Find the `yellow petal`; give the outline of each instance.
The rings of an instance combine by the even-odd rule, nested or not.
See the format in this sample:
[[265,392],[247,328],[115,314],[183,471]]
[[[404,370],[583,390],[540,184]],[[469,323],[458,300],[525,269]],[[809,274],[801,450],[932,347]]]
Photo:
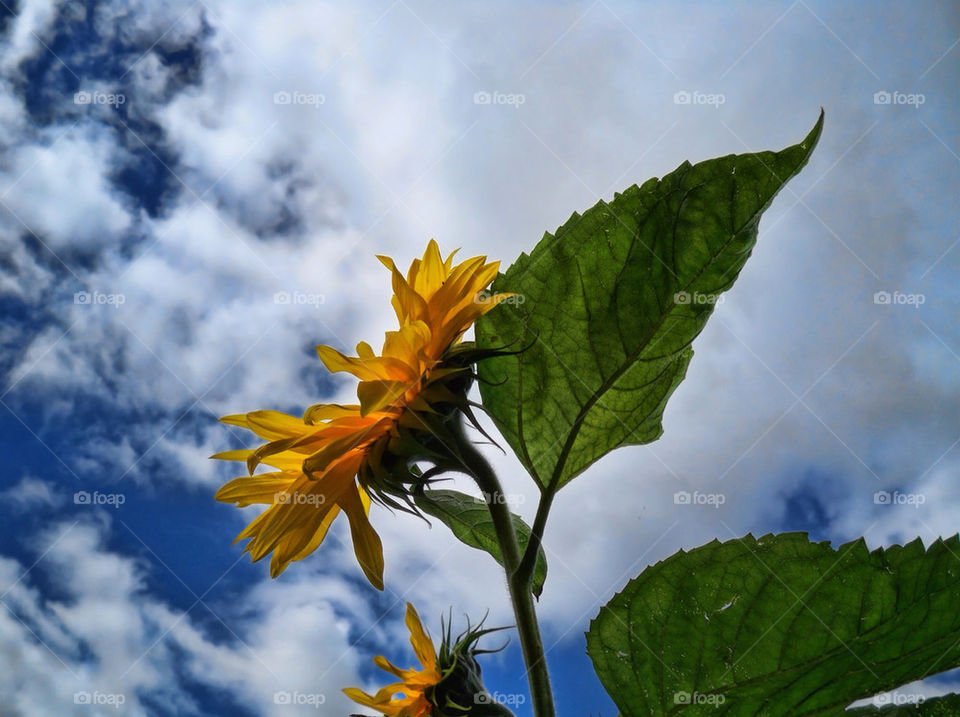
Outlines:
[[397,331],[386,332],[382,353],[384,357],[390,357],[402,362],[408,367],[408,373],[392,377],[398,380],[411,380],[419,378],[424,349],[430,342],[432,335],[431,327],[421,319],[406,324]]
[[[389,421],[373,422],[372,418],[370,423],[345,433],[336,439],[327,441],[308,457],[304,459],[302,466],[310,478],[317,479],[337,461],[349,457],[352,451],[367,442],[373,440],[389,428]],[[359,461],[355,470],[359,469]]]
[[398,319],[402,325],[408,320],[417,320],[425,317],[427,309],[426,301],[411,285],[403,276],[396,267],[392,259],[384,256],[377,257],[392,272],[392,287],[396,301],[394,305]]
[[379,537],[372,527],[368,519],[358,492],[352,484],[343,494],[339,502],[349,520],[355,553],[360,565],[371,584],[379,590],[383,590],[383,559],[382,544]]
[[401,399],[411,386],[410,382],[392,381],[363,381],[358,386],[357,392],[360,403],[362,416],[366,416],[373,412],[379,411]]
[[270,441],[293,436],[310,430],[300,418],[276,411],[268,410],[259,410],[245,414],[225,416],[219,421],[247,428],[263,439]]
[[402,717],[404,706],[400,701],[393,701],[391,698],[394,693],[402,691],[403,684],[387,685],[379,691],[376,696],[371,696],[356,688],[346,688],[342,691],[352,700],[368,707],[374,708],[387,717]]
[[377,357],[369,358],[349,357],[328,346],[317,346],[316,349],[321,360],[330,372],[338,372],[342,371],[350,373],[362,380],[392,379],[399,375],[409,375],[409,367],[395,359],[387,357]]
[[359,406],[353,405],[327,404],[315,404],[306,410],[303,417],[304,424],[316,425],[322,422],[357,414],[359,411]]
[[337,516],[340,512],[339,506],[334,505],[330,510],[318,526],[310,542],[291,558],[291,561],[299,561],[315,551],[322,543],[330,527]]
[[431,640],[424,630],[422,624],[416,611],[412,604],[408,602],[405,621],[407,627],[411,634],[411,644],[422,666],[428,669],[434,669],[436,665],[436,654],[434,646]]
[[339,464],[326,473],[323,480],[313,481],[303,477],[288,489],[289,493],[297,495],[299,499],[271,506],[261,517],[269,514],[269,518],[256,528],[256,534],[248,547],[254,560],[258,560],[278,548],[289,532],[296,531],[296,537],[286,541],[283,546],[286,550],[274,553],[271,565],[272,576],[278,575],[292,559],[311,539],[320,525],[339,500],[342,493],[353,484],[355,469],[351,470],[352,466]]
[[286,490],[297,479],[297,474],[281,473],[267,473],[254,476],[243,476],[230,481],[220,488],[214,496],[216,500],[227,503],[235,503],[241,507],[253,504],[274,504],[277,494]]
[[454,268],[444,285],[431,298],[429,304],[431,315],[435,320],[442,319],[452,306],[460,302],[464,296],[475,293],[470,291],[474,283],[473,279],[475,274],[483,265],[485,258],[481,256],[468,259]]
[[394,665],[382,655],[378,655],[373,658],[374,664],[381,669],[394,675],[404,681],[413,675],[415,671],[409,670],[405,670]]
[[238,450],[233,450],[217,453],[210,456],[210,459],[238,461],[245,462],[252,451],[251,449],[240,449]]
[[421,296],[428,299],[439,289],[446,277],[446,272],[444,268],[444,263],[441,257],[438,246],[435,240],[431,239],[424,254],[413,289]]
[[453,259],[459,250],[460,249],[454,249],[448,256],[444,262],[444,270],[447,276],[449,276],[451,269]]

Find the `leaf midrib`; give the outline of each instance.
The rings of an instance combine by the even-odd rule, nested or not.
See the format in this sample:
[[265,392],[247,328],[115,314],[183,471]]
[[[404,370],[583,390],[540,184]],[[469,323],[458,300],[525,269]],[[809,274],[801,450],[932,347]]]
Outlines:
[[[613,372],[587,400],[575,419],[547,485],[544,490],[548,493],[553,493],[558,489],[563,470],[578,436],[584,420],[601,396],[607,392],[638,359],[640,354],[649,348],[647,344],[660,329],[671,311],[662,312],[661,317],[641,343],[639,349],[630,353],[620,368]],[[760,208],[735,232],[731,233],[721,247],[681,290],[686,290],[702,276],[724,252],[729,245],[760,216],[778,192],[774,192]],[[646,214],[641,224],[633,234],[632,242],[636,241],[637,236],[655,209],[678,190],[672,190],[659,198],[655,204]],[[681,201],[681,206],[691,192],[707,184],[707,181],[687,188]],[[520,431],[521,446],[527,444],[522,432],[522,411],[517,425]],[[692,344],[693,339],[675,352],[675,357]],[[674,246],[676,245],[676,217],[674,217],[674,225],[672,235]],[[680,181],[693,169],[692,165],[687,167]],[[521,353],[520,359],[521,375],[522,373],[523,357]],[[532,463],[528,464],[536,476],[536,470]],[[604,205],[609,208],[609,203],[604,200]],[[671,273],[676,274],[671,267]]]

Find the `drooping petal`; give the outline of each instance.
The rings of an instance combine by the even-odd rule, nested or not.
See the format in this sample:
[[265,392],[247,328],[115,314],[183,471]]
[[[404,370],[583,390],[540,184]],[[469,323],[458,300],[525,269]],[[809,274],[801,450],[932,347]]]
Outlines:
[[354,549],[358,561],[369,581],[379,590],[383,590],[383,553],[381,540],[372,527],[370,523],[358,492],[355,487],[351,486],[344,493],[339,502],[349,520]]
[[309,542],[305,545],[291,558],[291,562],[302,560],[317,549],[322,543],[331,525],[340,512],[339,506],[334,505],[323,519],[317,526],[313,535]]
[[415,670],[405,670],[396,666],[392,663],[383,655],[378,655],[373,658],[374,664],[382,670],[390,673],[404,681],[415,674]]
[[372,696],[356,688],[346,688],[342,691],[352,700],[358,703],[377,710],[387,717],[403,717],[404,705],[392,700],[392,696],[403,689],[403,683],[396,683],[382,688],[376,696]]

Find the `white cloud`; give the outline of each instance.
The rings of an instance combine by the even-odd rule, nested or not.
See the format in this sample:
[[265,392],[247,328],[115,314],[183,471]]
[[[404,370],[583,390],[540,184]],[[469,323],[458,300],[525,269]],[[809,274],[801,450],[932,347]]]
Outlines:
[[[117,197],[117,192],[108,186],[107,176],[115,159],[116,148],[100,129],[83,125],[73,126],[56,127],[46,132],[39,143],[20,148],[13,165],[6,173],[12,183],[5,188],[3,207],[14,216],[5,218],[5,223],[15,230],[29,230],[55,250],[101,248],[115,241],[131,224],[130,215]],[[49,211],[55,205],[58,211]]]
[[[352,624],[374,621],[363,600],[336,577],[289,584],[265,583],[227,601],[208,599],[185,614],[147,588],[147,562],[113,552],[103,544],[110,525],[83,521],[58,523],[36,541],[38,560],[32,568],[9,558],[0,558],[0,593],[6,610],[0,611],[0,651],[8,668],[0,676],[0,690],[14,714],[91,714],[90,706],[74,703],[86,693],[109,704],[123,702],[118,710],[104,706],[94,714],[147,715],[158,702],[171,712],[187,714],[205,713],[181,676],[224,692],[259,715],[317,715],[316,706],[278,704],[274,698],[278,691],[322,696],[324,708],[340,715],[350,709],[339,689],[361,683],[356,653],[350,648]],[[40,573],[56,581],[61,598],[45,598],[33,582]],[[233,638],[225,642],[212,639],[199,618],[209,616]]]
[[51,0],[34,0],[24,4],[5,40],[3,49],[0,53],[0,66],[6,73],[15,68],[18,63],[36,50],[37,39],[45,33],[54,19],[57,8],[57,3]]
[[64,498],[51,484],[33,476],[26,475],[19,482],[0,492],[0,500],[16,505],[20,509],[29,509],[34,507],[49,508],[54,508],[62,505]]

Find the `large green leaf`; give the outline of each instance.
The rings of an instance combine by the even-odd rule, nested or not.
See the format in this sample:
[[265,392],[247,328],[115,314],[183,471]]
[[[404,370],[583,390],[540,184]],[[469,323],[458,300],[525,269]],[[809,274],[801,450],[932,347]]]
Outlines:
[[[488,552],[502,565],[502,557],[493,522],[487,504],[482,500],[454,490],[426,490],[424,493],[415,497],[416,504],[423,512],[435,517],[448,526],[457,538],[467,545]],[[538,598],[542,592],[547,572],[547,565],[545,555],[541,547],[536,561],[531,591]],[[530,528],[519,516],[512,514],[514,524],[521,553],[525,550],[530,537]]]
[[683,378],[692,355],[691,343],[703,328],[717,298],[732,285],[754,246],[760,216],[786,181],[803,168],[821,133],[823,114],[804,141],[783,151],[727,156],[692,165],[685,163],[662,179],[652,179],[574,216],[553,235],[546,234],[529,256],[524,254],[493,283],[492,289],[519,295],[477,321],[477,337],[480,347],[526,348],[522,353],[480,362],[482,403],[529,472],[542,485],[557,489],[606,453],[622,445],[650,443],[662,434],[662,416],[668,397]]
[[919,541],[869,552],[862,538],[834,549],[827,543],[811,543],[803,532],[710,543],[687,553],[682,551],[644,571],[603,607],[587,633],[588,651],[601,681],[625,717],[663,715],[687,709],[690,714],[764,715],[840,715],[853,702],[960,665],[960,543],[956,537],[933,543],[927,551]]

